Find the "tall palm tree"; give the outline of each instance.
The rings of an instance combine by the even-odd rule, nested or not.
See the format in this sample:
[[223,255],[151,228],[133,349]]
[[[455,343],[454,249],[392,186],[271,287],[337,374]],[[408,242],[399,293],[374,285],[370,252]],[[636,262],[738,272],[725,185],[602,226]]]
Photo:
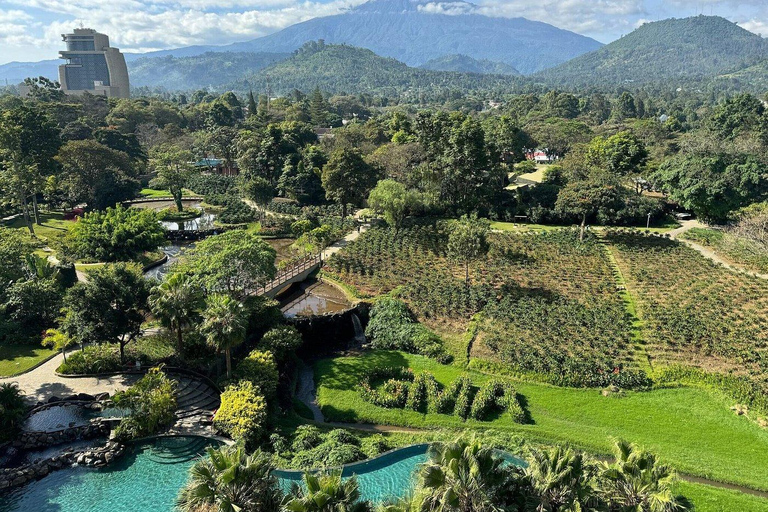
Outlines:
[[284,507],[289,512],[371,512],[371,505],[366,501],[360,501],[360,494],[357,480],[355,476],[343,480],[340,471],[326,474],[319,474],[305,473],[303,479],[304,487],[295,485],[290,493],[294,496]]
[[597,507],[600,501],[593,486],[595,467],[584,455],[569,448],[556,447],[548,449],[534,451],[525,472],[533,491],[535,503],[535,511],[540,512],[570,512],[591,510]]
[[659,463],[655,456],[635,445],[619,439],[614,445],[615,463],[602,463],[600,472],[601,492],[611,511],[622,512],[682,512],[688,510],[688,506],[681,501],[672,493],[671,488],[676,478],[674,471],[668,466]]
[[493,450],[475,441],[460,440],[450,443],[440,443],[432,445],[428,452],[428,459],[419,472],[419,487],[417,499],[421,500],[421,510],[440,512],[493,512],[507,510],[520,496],[514,467],[505,463],[503,459],[494,454]]
[[247,327],[247,314],[243,304],[227,295],[221,294],[214,294],[207,300],[205,309],[203,313],[203,323],[200,330],[206,338],[208,344],[220,352],[224,351],[226,358],[227,378],[231,377],[231,349],[244,341]]
[[202,296],[199,289],[195,286],[188,275],[180,273],[174,273],[157,286],[152,289],[149,299],[149,304],[154,315],[171,331],[176,330],[177,338],[177,352],[180,357],[183,345],[183,330],[192,320],[202,305]]
[[215,510],[221,512],[280,512],[283,499],[283,495],[278,486],[278,480],[272,473],[272,466],[270,456],[259,451],[249,456],[242,447],[208,448],[208,456],[197,461],[190,469],[190,477],[186,485],[181,491],[177,500],[177,505],[182,512],[198,512],[208,510]]

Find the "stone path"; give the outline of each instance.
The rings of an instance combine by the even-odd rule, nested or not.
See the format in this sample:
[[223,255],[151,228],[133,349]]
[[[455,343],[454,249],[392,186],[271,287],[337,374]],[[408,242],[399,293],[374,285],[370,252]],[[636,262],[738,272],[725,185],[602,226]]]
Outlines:
[[351,242],[355,240],[364,232],[368,229],[369,225],[361,225],[349,233],[342,239],[323,250],[322,255],[323,262],[329,258],[329,257],[338,252]]
[[0,379],[0,383],[16,383],[23,392],[26,401],[33,405],[40,401],[44,402],[53,396],[61,397],[81,393],[86,393],[92,395],[105,392],[112,394],[117,391],[123,390],[135,383],[140,376],[136,375],[121,375],[102,377],[67,378],[56,375],[55,371],[63,361],[63,356],[58,354],[38,367],[26,373],[17,376]]
[[756,272],[734,265],[720,256],[714,251],[695,242],[677,237],[693,228],[706,228],[707,226],[696,220],[689,221],[681,221],[681,227],[674,229],[668,233],[671,238],[685,244],[698,252],[708,259],[723,266],[729,270],[768,280],[768,274],[764,274]]

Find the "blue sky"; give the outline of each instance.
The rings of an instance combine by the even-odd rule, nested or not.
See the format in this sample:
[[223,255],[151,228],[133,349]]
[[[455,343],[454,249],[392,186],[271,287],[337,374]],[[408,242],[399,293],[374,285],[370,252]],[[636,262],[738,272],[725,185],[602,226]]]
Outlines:
[[[12,61],[32,61],[55,59],[61,46],[60,35],[81,24],[108,34],[113,45],[131,53],[199,44],[223,44],[257,38],[309,18],[338,13],[364,0],[25,0],[0,0],[0,64]],[[673,17],[685,17],[703,13],[721,15],[756,33],[768,36],[768,0],[717,1],[713,0],[475,0],[479,11],[493,16],[522,17],[545,22],[586,35],[607,43],[629,32],[644,22]]]

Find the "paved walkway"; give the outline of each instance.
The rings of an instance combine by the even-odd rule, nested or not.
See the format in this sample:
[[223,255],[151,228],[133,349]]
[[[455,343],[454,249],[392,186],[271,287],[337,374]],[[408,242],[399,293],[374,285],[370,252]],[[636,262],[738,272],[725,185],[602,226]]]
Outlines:
[[706,225],[696,220],[691,220],[687,221],[681,221],[681,227],[674,229],[668,233],[671,238],[685,244],[698,252],[708,259],[723,266],[729,270],[768,280],[768,274],[758,273],[733,264],[723,258],[710,248],[701,245],[695,242],[685,239],[678,238],[678,236],[694,228],[706,228]]
[[368,229],[369,225],[359,225],[359,227],[354,229],[353,231],[349,233],[342,239],[323,250],[322,255],[323,262],[326,260],[332,255],[338,252],[351,242],[355,240],[364,232]]
[[23,392],[27,402],[33,405],[40,401],[44,402],[53,396],[61,397],[81,393],[86,393],[92,395],[105,392],[112,394],[116,391],[124,390],[138,380],[139,376],[135,375],[122,375],[103,377],[66,378],[56,375],[55,371],[63,361],[63,357],[60,353],[38,367],[21,375],[0,379],[0,383],[16,383]]

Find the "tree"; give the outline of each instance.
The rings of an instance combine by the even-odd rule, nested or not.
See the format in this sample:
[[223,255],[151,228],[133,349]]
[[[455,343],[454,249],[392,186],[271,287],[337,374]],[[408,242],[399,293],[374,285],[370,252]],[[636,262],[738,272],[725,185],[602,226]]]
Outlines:
[[337,472],[319,475],[306,472],[303,477],[304,487],[294,484],[291,490],[292,499],[285,504],[285,510],[291,512],[368,512],[372,510],[368,502],[360,501],[360,494],[356,476],[342,480],[341,472]]
[[313,124],[318,127],[324,127],[328,125],[328,111],[329,109],[321,91],[317,87],[311,95],[309,100],[310,104],[310,117]]
[[68,290],[65,296],[63,312],[64,317],[60,327],[62,332],[81,343],[115,343],[119,344],[121,362],[125,363],[124,349],[127,344],[138,337],[140,333],[149,294],[149,286],[138,266],[133,264],[115,263],[96,268],[91,271],[87,281],[78,283]]
[[209,293],[226,292],[238,299],[242,299],[247,295],[249,290],[253,290],[266,283],[274,277],[276,271],[275,264],[276,251],[260,237],[242,230],[231,230],[221,234],[209,237],[198,243],[189,256],[183,271],[192,273],[205,290]]
[[623,131],[607,138],[597,137],[590,142],[587,152],[587,157],[591,164],[604,169],[618,177],[624,177],[638,174],[641,168],[647,160],[648,154],[644,144],[631,132]]
[[396,230],[400,228],[405,217],[417,206],[419,199],[417,194],[413,191],[407,190],[404,185],[393,180],[388,179],[379,181],[375,188],[370,193],[368,199],[369,206],[379,213],[383,213],[384,217],[388,224]]
[[113,397],[114,402],[117,407],[130,410],[130,416],[121,420],[114,432],[117,439],[123,441],[145,437],[156,433],[162,428],[173,424],[177,407],[177,382],[171,379],[158,368],[151,368],[146,374],[133,385],[126,390],[115,393]]
[[267,403],[259,388],[249,381],[241,381],[227,387],[221,395],[221,404],[214,417],[213,423],[216,428],[247,447],[254,447],[263,435],[268,415]]
[[589,127],[585,124],[579,121],[553,118],[540,123],[535,124],[527,128],[538,146],[546,151],[549,156],[561,158],[570,151],[573,146],[577,144],[589,141],[592,133]]
[[66,349],[77,344],[73,339],[63,332],[57,329],[52,328],[45,331],[45,335],[42,341],[42,346],[57,350],[62,354],[65,364],[66,362]]
[[42,191],[46,178],[54,173],[55,169],[53,158],[61,145],[59,130],[41,110],[23,104],[17,107],[8,109],[0,114],[0,184],[7,198],[11,198],[21,210],[30,233],[34,235],[34,230],[29,212],[29,198],[32,198],[35,223],[40,224],[37,206],[37,194]]
[[768,171],[765,165],[755,157],[749,156],[734,157],[726,155],[683,154],[664,162],[653,176],[654,181],[673,200],[702,218],[717,221],[724,221],[732,211],[768,197]]
[[192,163],[193,157],[191,152],[180,148],[174,145],[163,145],[153,149],[152,156],[150,160],[151,165],[157,172],[157,176],[153,181],[153,186],[168,189],[172,195],[178,212],[183,212],[183,207],[182,197],[184,187],[186,187],[191,176],[194,170]]
[[299,331],[293,326],[280,326],[270,330],[265,333],[259,343],[259,347],[272,353],[277,361],[281,362],[289,355],[295,352],[303,343],[302,337]]
[[238,380],[246,380],[252,383],[259,388],[264,396],[269,400],[273,399],[276,393],[279,376],[277,365],[272,352],[255,349],[249,353],[247,357],[240,362],[235,370],[235,375]]
[[[20,230],[0,226],[0,279],[3,289],[7,286],[9,282],[21,279],[24,275],[26,257],[31,254],[33,249]],[[0,291],[0,298],[4,294]]]
[[226,361],[227,377],[231,377],[231,349],[245,340],[247,324],[247,313],[242,303],[225,294],[213,294],[208,298],[203,314],[203,322],[200,328],[201,332],[205,337],[208,344],[219,352],[225,352]]
[[203,303],[202,295],[192,279],[188,275],[181,273],[173,273],[151,291],[148,303],[154,315],[162,321],[165,326],[172,330],[176,329],[177,339],[177,354],[181,357],[183,348],[183,328],[190,325]]
[[461,512],[494,512],[508,509],[519,501],[521,496],[519,491],[515,470],[489,448],[484,447],[477,441],[458,440],[454,442],[433,444],[428,450],[428,459],[419,470],[417,498],[421,500],[421,510]]
[[209,509],[224,512],[280,512],[283,495],[278,486],[278,479],[274,476],[271,456],[259,450],[249,456],[244,447],[229,447],[207,448],[207,456],[196,461],[189,471],[189,480],[178,497],[177,505],[184,512],[198,512]]
[[16,433],[27,413],[27,407],[22,396],[22,393],[17,384],[13,383],[2,383],[0,386],[0,438],[4,441],[12,439]]
[[465,215],[458,221],[454,223],[449,234],[447,249],[449,257],[458,263],[463,264],[465,268],[465,283],[469,287],[469,267],[471,263],[477,260],[486,254],[488,250],[488,244],[487,237],[490,230],[490,226],[487,220],[479,219],[474,215],[470,217]]
[[602,463],[599,474],[600,492],[611,511],[654,512],[683,512],[688,510],[687,506],[673,494],[672,490],[676,477],[674,471],[668,466],[659,463],[654,455],[641,449],[636,445],[618,439],[614,446],[615,463]]
[[375,185],[379,174],[378,170],[365,162],[359,151],[344,147],[336,149],[331,155],[328,162],[323,169],[321,178],[323,187],[326,192],[327,199],[334,201],[342,206],[342,218],[346,217],[346,204],[360,204]]
[[55,158],[63,168],[62,185],[71,204],[86,203],[90,209],[104,209],[135,196],[140,189],[140,183],[135,179],[133,166],[127,154],[112,149],[93,140],[77,140],[68,142],[62,146]]
[[255,176],[249,179],[244,179],[241,183],[241,189],[244,197],[251,200],[259,206],[261,218],[263,219],[264,212],[267,206],[273,198],[275,194],[275,188],[264,178],[259,176]]
[[598,503],[596,492],[592,484],[592,478],[596,468],[586,459],[584,455],[569,448],[556,447],[542,450],[534,450],[529,460],[525,473],[530,482],[537,502],[536,512],[568,512],[582,510],[592,510]]
[[620,203],[621,185],[609,176],[591,176],[585,179],[571,181],[564,187],[560,189],[555,206],[555,211],[562,214],[577,216],[580,220],[580,231],[579,240],[583,241],[588,217],[595,214],[601,208]]
[[149,209],[127,208],[119,205],[114,208],[108,208],[104,211],[96,211],[85,214],[68,233],[64,241],[64,249],[70,255],[79,258],[95,260],[100,262],[133,261],[147,251],[155,251],[165,241],[164,230],[158,221],[155,212]]

